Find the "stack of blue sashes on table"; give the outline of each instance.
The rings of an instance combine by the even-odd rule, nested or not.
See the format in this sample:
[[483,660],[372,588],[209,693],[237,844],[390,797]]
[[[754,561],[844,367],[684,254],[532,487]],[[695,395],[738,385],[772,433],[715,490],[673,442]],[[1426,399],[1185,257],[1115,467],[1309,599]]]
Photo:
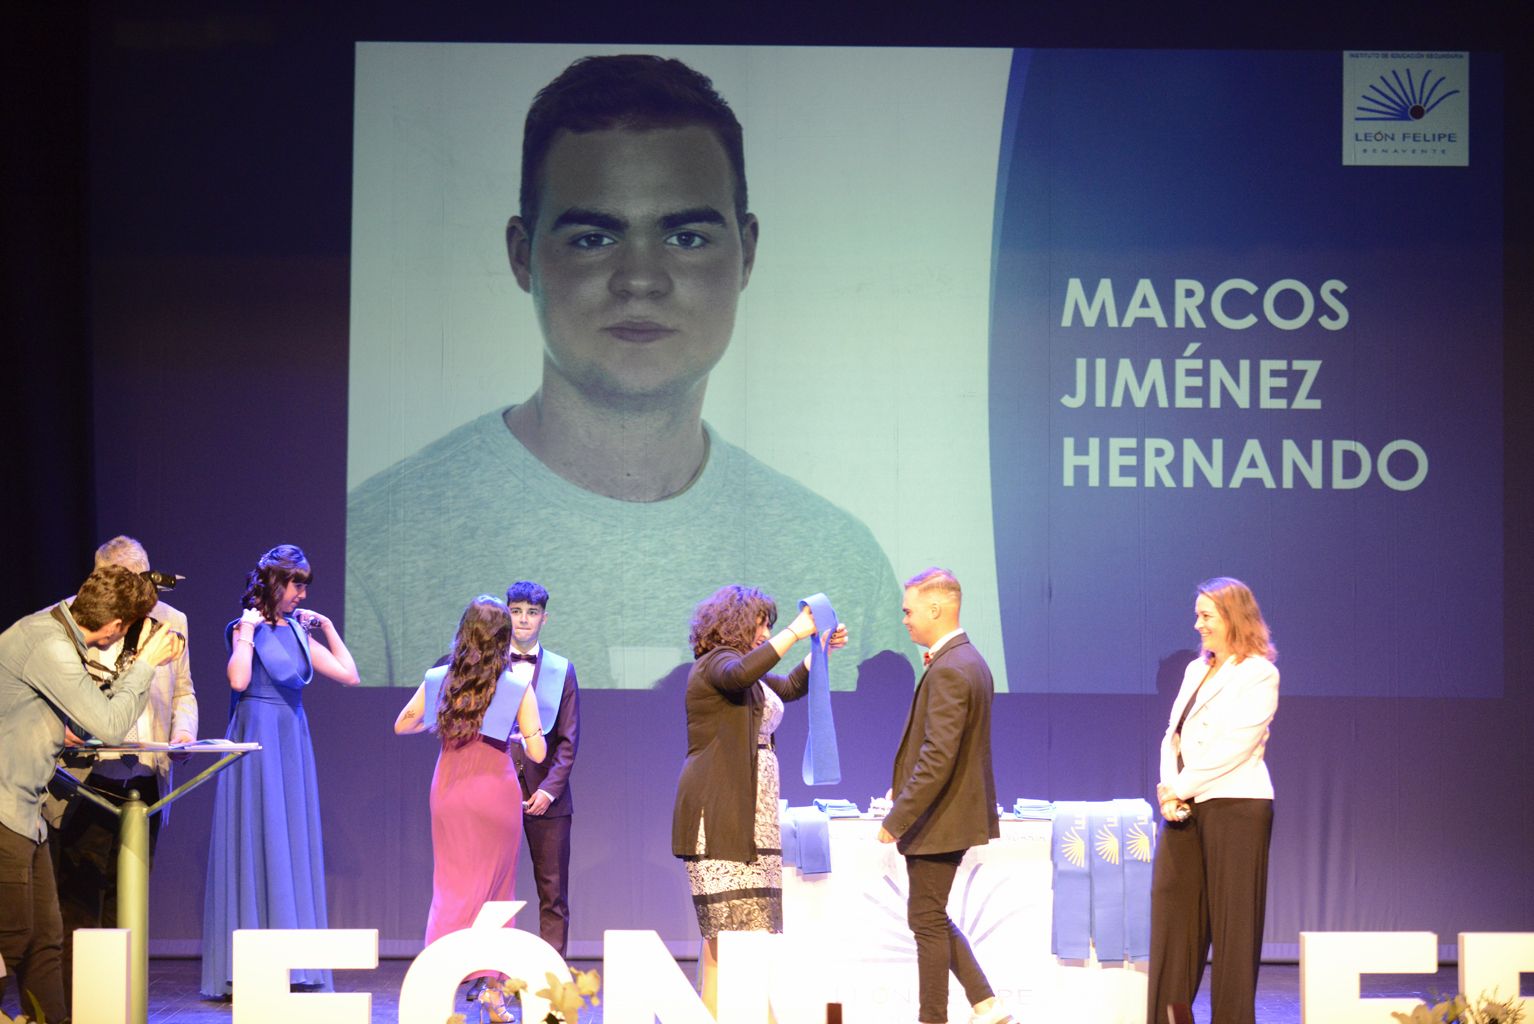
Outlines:
[[1053,819],[1055,811],[1055,806],[1052,801],[1019,797],[1015,802],[1013,814],[1019,819],[1048,821]]
[[831,869],[828,815],[816,807],[790,807],[781,815],[780,823],[783,866],[796,866],[801,874],[813,874],[828,873]]
[[1056,805],[1052,839],[1053,879],[1052,952],[1061,959],[1087,960],[1094,951],[1100,964],[1145,960],[1149,955],[1150,886],[1157,827],[1149,803],[1139,798],[1092,802],[1061,802]]
[[813,806],[830,818],[861,817],[861,810],[852,802],[844,799],[824,798],[813,799]]

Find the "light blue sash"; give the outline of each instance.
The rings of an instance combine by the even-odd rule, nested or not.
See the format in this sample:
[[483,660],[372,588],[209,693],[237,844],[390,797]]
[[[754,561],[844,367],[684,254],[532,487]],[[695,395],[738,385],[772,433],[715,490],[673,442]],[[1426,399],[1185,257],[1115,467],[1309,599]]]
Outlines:
[[533,683],[542,729],[546,735],[553,729],[557,719],[569,663],[567,659],[543,647],[540,653],[538,669]]
[[[498,679],[495,690],[479,730],[483,735],[503,742],[507,740],[516,725],[518,710],[526,687],[518,684],[507,670]],[[424,692],[424,720],[427,727],[436,730],[442,685],[448,672],[448,665],[430,669],[423,680]]]
[[831,704],[828,661],[829,653],[824,638],[838,627],[837,615],[825,594],[818,593],[799,601],[800,608],[808,606],[814,616],[815,634],[811,639],[812,645],[808,694],[809,728],[802,764],[802,780],[808,785],[833,785],[841,782],[838,750]]
[[831,872],[831,859],[829,837],[829,816],[817,808],[812,807],[790,807],[780,818],[782,857],[784,865],[797,867],[801,874],[820,874]]
[[504,671],[497,681],[496,691],[486,711],[480,730],[483,735],[501,741],[506,741],[516,728],[518,712],[527,687],[516,682],[509,671]]
[[423,699],[424,703],[423,722],[426,728],[435,731],[437,722],[442,684],[448,671],[448,666],[444,665],[429,669],[423,679]]

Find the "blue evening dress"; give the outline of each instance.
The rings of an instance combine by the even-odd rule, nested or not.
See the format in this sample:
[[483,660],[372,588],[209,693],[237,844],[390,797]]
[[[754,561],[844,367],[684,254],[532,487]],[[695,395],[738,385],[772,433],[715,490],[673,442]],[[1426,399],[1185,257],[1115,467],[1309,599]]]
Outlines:
[[[303,687],[314,677],[307,636],[292,618],[278,627],[264,622],[256,626],[250,683],[244,692],[233,692],[227,740],[260,743],[262,748],[229,766],[218,778],[207,870],[202,945],[201,993],[209,998],[231,995],[233,974],[232,933],[237,928],[286,929],[327,927],[327,918],[321,826],[314,753],[301,696]],[[293,970],[292,984],[333,990],[331,970]],[[231,648],[234,622],[226,628],[226,648]]]

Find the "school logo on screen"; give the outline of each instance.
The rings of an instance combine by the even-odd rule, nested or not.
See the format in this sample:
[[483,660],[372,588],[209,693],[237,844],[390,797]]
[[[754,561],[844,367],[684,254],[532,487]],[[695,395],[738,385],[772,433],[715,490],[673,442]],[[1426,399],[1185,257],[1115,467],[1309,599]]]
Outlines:
[[1365,166],[1469,166],[1469,58],[1465,52],[1399,52],[1349,51],[1343,54],[1342,164]]

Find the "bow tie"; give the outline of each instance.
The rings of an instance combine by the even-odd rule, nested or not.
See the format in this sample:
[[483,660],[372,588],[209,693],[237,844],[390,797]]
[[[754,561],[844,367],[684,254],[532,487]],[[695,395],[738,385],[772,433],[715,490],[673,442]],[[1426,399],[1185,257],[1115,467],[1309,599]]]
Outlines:
[[536,663],[538,657],[534,654],[525,654],[512,650],[508,656],[508,664],[514,664],[520,662],[525,662],[531,664]]
[[923,652],[923,663],[924,667],[930,666],[933,659],[933,654],[929,651]]

